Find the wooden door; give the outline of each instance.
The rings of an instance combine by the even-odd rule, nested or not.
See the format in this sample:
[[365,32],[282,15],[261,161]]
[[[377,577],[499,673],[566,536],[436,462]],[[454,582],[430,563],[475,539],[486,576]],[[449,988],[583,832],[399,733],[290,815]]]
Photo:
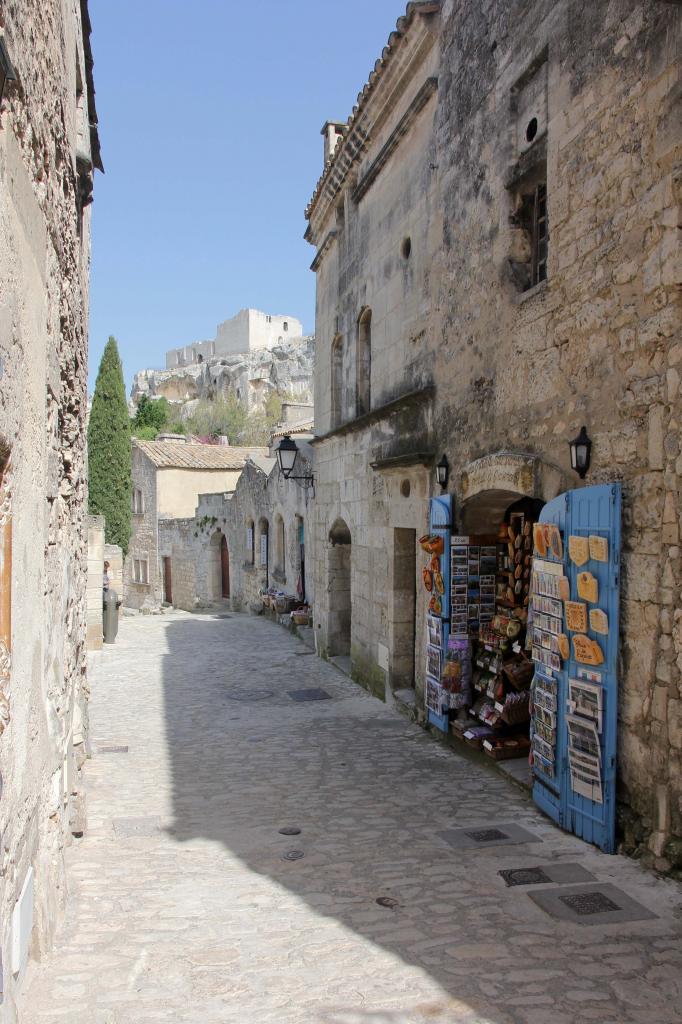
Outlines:
[[172,582],[171,557],[163,557],[163,583],[164,601],[169,604],[172,604]]
[[224,534],[221,539],[220,553],[221,555],[221,595],[224,600],[230,597],[230,582],[229,559],[229,550]]

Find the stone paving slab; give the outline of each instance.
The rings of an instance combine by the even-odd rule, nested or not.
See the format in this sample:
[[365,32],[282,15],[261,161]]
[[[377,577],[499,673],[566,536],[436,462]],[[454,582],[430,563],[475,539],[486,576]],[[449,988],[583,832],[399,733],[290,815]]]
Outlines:
[[[89,828],[68,852],[70,901],[54,952],[29,968],[22,999],[21,1024],[314,1024],[682,1024],[682,893],[673,883],[645,874],[634,861],[605,855],[555,828],[519,789],[489,766],[473,764],[364,692],[335,668],[314,657],[300,657],[302,643],[274,623],[235,614],[228,619],[172,613],[123,619],[117,642],[97,658],[90,676],[92,750],[100,743],[128,744],[129,754],[96,756],[86,765]],[[539,867],[549,871],[565,863],[579,864],[602,885],[612,884],[658,917],[626,925],[601,923],[588,927],[548,916],[521,886],[506,888],[500,869]],[[442,831],[497,827],[501,821],[521,826],[543,842],[526,845],[455,848],[443,842]],[[112,825],[116,819],[152,817],[161,825],[149,836],[118,838]],[[295,704],[287,690],[323,687],[333,699]],[[226,693],[268,690],[275,696],[261,701],[227,700]],[[295,848],[305,855],[292,862],[281,858]],[[295,837],[279,834],[287,825],[301,828]]]

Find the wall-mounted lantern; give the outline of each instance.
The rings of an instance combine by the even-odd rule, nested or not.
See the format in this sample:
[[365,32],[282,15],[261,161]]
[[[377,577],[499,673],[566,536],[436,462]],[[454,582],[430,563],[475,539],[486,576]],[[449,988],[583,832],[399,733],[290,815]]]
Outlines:
[[435,468],[436,480],[443,490],[447,485],[449,476],[449,463],[445,454],[444,453],[441,459]]
[[313,475],[294,475],[294,471],[299,452],[297,444],[289,435],[284,435],[276,449],[276,455],[279,469],[283,477],[287,480],[304,480],[308,485],[312,485],[314,481]]
[[16,81],[17,77],[10,59],[3,37],[0,36],[0,102],[2,101],[4,93],[5,83],[8,81]]
[[586,431],[586,427],[582,425],[579,435],[569,443],[572,468],[583,480],[590,466],[592,441],[588,436]]

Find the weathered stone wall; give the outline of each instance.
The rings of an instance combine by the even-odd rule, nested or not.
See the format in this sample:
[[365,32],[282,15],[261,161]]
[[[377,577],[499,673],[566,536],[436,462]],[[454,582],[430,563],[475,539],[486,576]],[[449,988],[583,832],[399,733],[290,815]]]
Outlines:
[[[85,432],[90,208],[81,210],[92,168],[77,167],[77,150],[87,164],[89,147],[88,76],[79,5],[53,0],[6,0],[0,12],[0,28],[18,80],[7,84],[0,118],[0,433],[11,447],[10,480],[12,528],[11,621],[11,662],[4,680],[8,705],[0,742],[2,864],[0,870],[0,942],[2,949],[4,1001],[0,1013],[2,1021],[15,1021],[15,998],[25,970],[25,953],[39,957],[51,943],[65,901],[64,852],[72,829],[82,831],[82,820],[74,824],[87,723],[86,636],[86,580],[87,576]],[[33,873],[33,929],[20,931],[17,900]],[[12,961],[12,937],[26,939],[18,961]],[[23,908],[30,912],[31,898],[27,894]]]
[[[465,5],[448,0],[441,5],[437,107],[426,105],[370,187],[353,204],[351,196],[403,115],[399,101],[388,118],[381,100],[402,72],[412,81],[404,102],[415,96],[424,75],[416,57],[421,29],[416,15],[374,82],[370,99],[357,114],[366,142],[348,174],[348,190],[322,189],[310,210],[311,238],[318,246],[316,432],[330,429],[333,338],[344,337],[342,422],[355,416],[357,320],[365,306],[372,309],[371,409],[434,382],[434,394],[396,404],[316,443],[316,583],[322,636],[328,631],[328,533],[338,515],[349,524],[353,543],[353,655],[359,670],[372,682],[390,633],[389,586],[385,555],[391,549],[382,459],[424,452],[449,455],[456,525],[473,529],[484,513],[527,491],[523,472],[516,491],[510,491],[506,461],[490,462],[485,494],[468,491],[482,460],[499,451],[531,456],[530,491],[543,499],[581,481],[570,470],[568,442],[585,423],[594,443],[587,484],[620,480],[625,488],[619,765],[621,819],[627,848],[648,851],[662,871],[679,862],[682,831],[681,624],[676,605],[680,587],[680,311],[677,301],[680,199],[679,68],[680,10],[664,2],[595,4],[574,0]],[[523,292],[526,255],[518,203],[525,182],[546,172],[549,245],[547,280]],[[414,210],[410,256],[400,265],[401,241]],[[411,522],[418,531],[425,521],[425,507]],[[343,223],[335,210],[343,197]],[[323,246],[332,226],[338,235]]]
[[87,527],[87,650],[101,650],[103,643],[103,564],[105,557],[105,521],[103,516],[88,516]]
[[[313,601],[313,564],[309,516],[313,492],[294,481],[284,481],[272,459],[247,462],[233,494],[201,494],[194,519],[160,520],[159,525],[159,558],[171,557],[174,606],[188,610],[194,610],[220,601],[220,544],[223,534],[228,544],[231,606],[236,610],[256,610],[260,604],[259,590],[274,586],[293,597],[301,595],[303,575],[305,579],[305,596],[309,603]],[[301,451],[295,472],[302,475],[313,471],[310,447],[299,441]],[[276,524],[280,516],[284,526],[284,557],[276,540]],[[267,525],[267,564],[262,564],[260,537]],[[301,572],[300,528],[304,530],[305,572]],[[248,534],[249,527],[254,530],[253,559]]]
[[[157,469],[140,449],[132,445],[132,473],[133,489],[138,488],[142,491],[143,512],[132,514],[130,541],[123,572],[123,586],[124,604],[130,608],[155,607],[162,602],[162,583],[159,568],[157,528]],[[135,582],[133,575],[134,559],[147,559],[149,568],[149,584]]]

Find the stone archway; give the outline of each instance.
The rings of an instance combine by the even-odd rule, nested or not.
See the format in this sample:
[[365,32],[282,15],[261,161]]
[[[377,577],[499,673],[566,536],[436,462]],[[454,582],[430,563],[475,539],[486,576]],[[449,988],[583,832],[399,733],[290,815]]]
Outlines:
[[330,656],[349,657],[351,652],[352,606],[351,575],[351,558],[352,546],[350,529],[343,519],[338,518],[331,527],[328,538],[327,565],[328,592],[329,598],[328,647]]
[[461,498],[459,517],[461,533],[483,533],[496,530],[509,506],[521,498],[533,499],[544,504],[570,486],[563,470],[533,454],[501,451],[483,457],[470,463],[462,470],[460,478]]

